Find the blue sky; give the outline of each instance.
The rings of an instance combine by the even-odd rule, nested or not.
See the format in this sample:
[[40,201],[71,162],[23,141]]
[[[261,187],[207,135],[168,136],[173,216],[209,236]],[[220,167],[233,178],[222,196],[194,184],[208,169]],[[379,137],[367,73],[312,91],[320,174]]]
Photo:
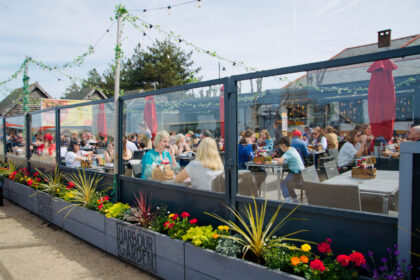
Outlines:
[[[392,39],[420,33],[420,0],[393,1],[389,0],[378,1],[370,0],[276,0],[259,1],[237,0],[201,0],[201,8],[197,8],[197,3],[172,8],[170,14],[165,10],[133,13],[151,24],[160,25],[163,30],[172,31],[176,34],[202,48],[216,51],[219,55],[233,60],[242,61],[248,66],[263,70],[329,59],[344,48],[359,45],[373,43],[377,41],[377,31],[390,28],[392,32]],[[141,0],[133,1],[95,0],[74,0],[70,1],[58,0],[0,0],[0,81],[7,79],[22,63],[26,55],[50,64],[62,64],[83,53],[100,38],[111,24],[110,20],[116,4],[122,3],[130,10],[139,10],[178,4],[187,0]],[[73,76],[84,78],[90,69],[95,68],[102,72],[112,61],[116,37],[116,23],[95,48],[95,53],[87,58],[82,66],[70,69],[66,72]],[[31,65],[29,69],[30,82],[38,81],[53,97],[59,98],[71,81],[58,74],[51,74]],[[124,28],[123,39],[123,48],[125,55],[131,56],[134,46],[139,42],[145,47],[151,44],[151,40],[165,38],[153,29],[147,31],[147,38],[127,24]],[[218,60],[202,53],[196,53],[192,56],[196,66],[202,67],[200,74],[206,80],[218,78]],[[234,67],[228,62],[219,61],[227,70],[222,72],[222,76],[244,73],[244,68]],[[23,86],[20,78],[6,85],[11,89]],[[180,44],[184,50],[191,50],[187,46]],[[4,89],[0,93],[0,99],[5,96]]]

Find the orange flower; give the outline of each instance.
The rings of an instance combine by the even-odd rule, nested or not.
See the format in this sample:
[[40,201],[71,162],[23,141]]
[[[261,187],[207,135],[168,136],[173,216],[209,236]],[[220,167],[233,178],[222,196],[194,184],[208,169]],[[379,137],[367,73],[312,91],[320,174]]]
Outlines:
[[309,262],[309,258],[305,255],[301,255],[300,258],[301,262],[304,263],[308,263]]
[[292,257],[291,259],[291,263],[293,266],[297,266],[301,261],[299,257]]
[[212,237],[214,238],[212,239],[216,239],[220,236],[216,233],[214,233]]

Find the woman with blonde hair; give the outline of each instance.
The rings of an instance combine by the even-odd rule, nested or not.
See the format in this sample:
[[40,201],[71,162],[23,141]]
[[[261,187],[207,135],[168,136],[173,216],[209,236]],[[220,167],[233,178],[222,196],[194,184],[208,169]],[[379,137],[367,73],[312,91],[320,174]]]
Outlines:
[[175,144],[174,142],[171,146],[175,151],[175,155],[178,156],[185,152],[187,152],[191,151],[191,150],[188,144],[185,139],[185,136],[182,134],[177,134],[175,138]]
[[190,162],[176,177],[174,182],[180,183],[187,179],[187,178],[191,178],[192,187],[197,189],[211,191],[211,184],[214,178],[223,173],[224,169],[222,161],[219,154],[215,140],[211,138],[207,137],[202,139],[198,147],[195,160]]
[[273,141],[270,136],[269,131],[265,129],[262,129],[260,133],[260,137],[258,142],[258,146],[261,147],[262,147],[262,149],[270,153],[273,148]]

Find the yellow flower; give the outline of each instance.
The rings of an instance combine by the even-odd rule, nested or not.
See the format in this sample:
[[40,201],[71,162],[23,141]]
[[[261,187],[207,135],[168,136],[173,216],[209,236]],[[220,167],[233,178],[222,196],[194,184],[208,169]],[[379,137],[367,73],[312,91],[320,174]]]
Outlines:
[[309,262],[309,258],[305,255],[301,255],[300,258],[301,262],[304,263],[308,263]]
[[61,190],[58,188],[57,187],[56,192],[59,192]]
[[220,225],[219,227],[218,225],[218,230],[221,231],[227,231],[225,232],[229,231],[229,226],[224,225]]
[[74,195],[70,193],[70,194],[67,195],[72,198],[74,197]]
[[212,237],[214,238],[212,239],[216,239],[220,236],[216,233],[214,233]]
[[172,218],[174,215],[174,213],[173,213],[169,215],[169,218]]
[[301,245],[301,250],[305,252],[309,252],[311,250],[311,246],[308,244],[305,244]]
[[293,266],[297,266],[301,261],[299,257],[292,257],[291,259],[291,263]]

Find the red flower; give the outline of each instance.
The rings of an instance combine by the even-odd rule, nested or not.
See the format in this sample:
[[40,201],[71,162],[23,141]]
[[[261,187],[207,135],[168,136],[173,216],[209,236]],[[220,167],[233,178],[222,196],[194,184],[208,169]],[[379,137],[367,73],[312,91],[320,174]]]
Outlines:
[[173,228],[174,224],[175,223],[168,222],[168,221],[164,223],[164,227],[169,229]]
[[353,252],[353,253],[349,255],[349,257],[350,261],[355,263],[356,266],[360,266],[364,264],[365,264],[366,261],[363,255],[364,254],[362,254],[358,252]]
[[32,175],[35,177],[39,176],[39,172],[36,172]]
[[102,209],[103,208],[103,204],[100,204],[98,207],[98,209]]
[[327,253],[325,254],[332,252],[331,247],[330,249],[330,244],[326,242],[321,242],[323,243],[318,244],[318,251],[322,253]]
[[181,215],[182,218],[186,218],[190,216],[190,214],[186,212],[183,212]]
[[74,187],[74,183],[72,182],[68,182],[67,186],[65,187],[68,189],[72,189]]
[[41,178],[35,178],[36,182],[40,182],[41,180]]
[[347,267],[349,263],[350,259],[349,256],[345,255],[338,255],[336,259],[338,263],[340,263],[343,267]]
[[195,218],[193,219],[192,219],[188,222],[191,224],[196,224],[198,220]]
[[30,186],[33,184],[33,180],[29,178],[27,181],[27,185]]
[[103,196],[103,201],[109,201],[109,196],[105,196],[104,198]]
[[333,241],[329,238],[327,238],[326,241],[327,243],[331,244],[332,242]]
[[178,214],[174,214],[171,218],[173,220],[178,220],[176,219],[180,216]]
[[326,269],[322,261],[318,259],[314,259],[316,260],[311,261],[310,266],[313,270],[319,270],[321,272],[325,271]]

